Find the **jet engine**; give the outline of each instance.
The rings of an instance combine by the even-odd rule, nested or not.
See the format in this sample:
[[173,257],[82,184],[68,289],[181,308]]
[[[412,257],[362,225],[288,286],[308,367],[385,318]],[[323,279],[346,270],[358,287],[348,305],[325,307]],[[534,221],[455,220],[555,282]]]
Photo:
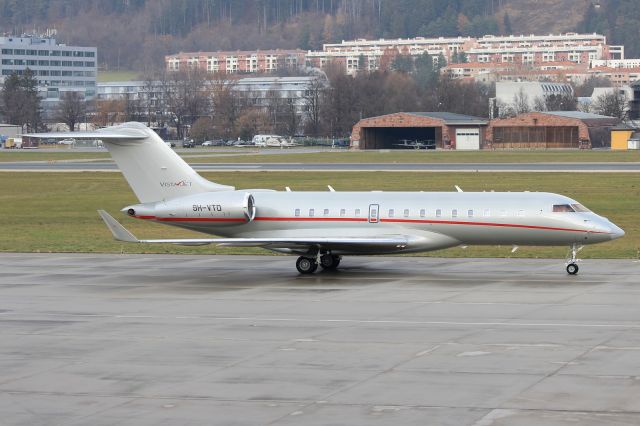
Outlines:
[[219,226],[244,224],[250,222],[254,219],[256,211],[254,199],[251,193],[243,191],[225,191],[223,192],[210,192],[181,197],[159,202],[134,205],[123,208],[130,216],[146,219],[152,219],[164,222],[194,222],[212,224]]

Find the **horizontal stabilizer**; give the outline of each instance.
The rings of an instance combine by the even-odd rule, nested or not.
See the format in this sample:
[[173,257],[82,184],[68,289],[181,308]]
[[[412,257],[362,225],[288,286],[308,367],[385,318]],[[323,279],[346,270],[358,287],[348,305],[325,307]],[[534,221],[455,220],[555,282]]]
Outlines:
[[139,242],[139,240],[110,215],[106,211],[102,210],[98,210],[98,212],[116,240],[127,242]]

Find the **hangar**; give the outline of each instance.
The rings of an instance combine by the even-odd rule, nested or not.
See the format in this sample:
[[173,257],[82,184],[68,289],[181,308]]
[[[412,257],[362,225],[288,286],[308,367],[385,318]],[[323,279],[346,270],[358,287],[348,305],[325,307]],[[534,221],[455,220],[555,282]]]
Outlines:
[[549,111],[525,113],[512,118],[492,120],[487,132],[488,145],[494,149],[505,149],[524,148],[528,149],[563,148],[602,148],[611,146],[611,128],[621,123],[618,118],[576,111]]
[[383,149],[430,148],[468,150],[476,150],[480,149],[484,140],[488,121],[478,117],[446,112],[400,112],[391,114],[361,119],[353,128],[351,138],[351,147],[355,149]]

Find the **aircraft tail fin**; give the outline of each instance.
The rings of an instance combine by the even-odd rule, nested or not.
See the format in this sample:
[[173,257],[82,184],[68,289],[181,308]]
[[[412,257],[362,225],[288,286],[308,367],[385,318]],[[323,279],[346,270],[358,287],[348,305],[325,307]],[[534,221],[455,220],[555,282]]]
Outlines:
[[141,123],[130,122],[92,132],[78,132],[35,134],[26,136],[53,138],[100,139],[105,145],[127,181],[141,203],[154,202],[177,197],[212,191],[224,191],[235,190],[232,186],[220,185],[203,178],[178,155],[151,129]]

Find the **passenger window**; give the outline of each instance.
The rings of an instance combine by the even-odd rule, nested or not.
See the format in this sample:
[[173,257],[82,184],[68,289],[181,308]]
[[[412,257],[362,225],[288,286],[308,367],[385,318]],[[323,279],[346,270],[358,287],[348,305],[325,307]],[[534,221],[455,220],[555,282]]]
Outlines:
[[421,209],[420,212],[420,217],[424,218],[426,215],[426,211],[425,209]]
[[486,217],[490,217],[491,216],[490,211],[490,209],[485,209],[483,214],[485,218]]
[[329,214],[329,209],[324,209],[324,216],[328,216]]
[[553,212],[575,212],[575,211],[571,205],[567,204],[562,204],[564,205],[554,205],[553,208]]
[[454,218],[456,218],[458,214],[457,209],[453,209],[451,213],[451,217]]
[[313,209],[309,209],[309,217],[313,217],[315,213],[315,210]]
[[388,216],[391,218],[395,217],[394,216],[394,209],[389,209]]
[[405,209],[404,211],[404,215],[405,219],[407,217],[409,217],[409,209]]
[[437,218],[441,217],[442,213],[441,209],[437,209],[436,212],[436,217],[439,217]]
[[296,217],[299,217],[300,215],[300,209],[295,209],[295,213],[294,213]]
[[359,209],[355,209],[355,216],[358,217],[360,216],[361,210]]
[[340,212],[340,216],[343,217],[347,214],[346,213],[345,209],[341,209]]
[[474,212],[471,208],[469,211],[468,209],[468,217],[471,218],[474,216]]

